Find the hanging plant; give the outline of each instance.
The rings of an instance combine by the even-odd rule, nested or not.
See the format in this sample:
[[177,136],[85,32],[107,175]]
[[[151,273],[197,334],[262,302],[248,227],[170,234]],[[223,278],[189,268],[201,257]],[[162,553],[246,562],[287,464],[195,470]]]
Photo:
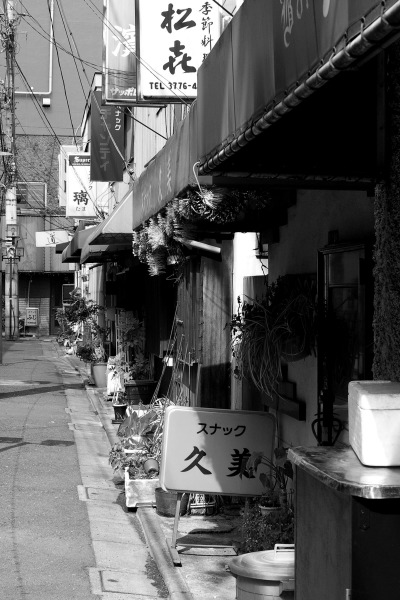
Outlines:
[[198,186],[197,188],[191,187],[186,190],[186,193],[189,204],[189,213],[186,217],[193,221],[200,220],[204,220],[220,224],[231,223],[241,218],[247,213],[252,211],[266,209],[272,205],[272,198],[264,189],[261,193],[257,190],[250,190],[234,188],[221,188],[217,186],[203,187]]
[[169,273],[167,268],[173,266],[173,275],[176,280],[181,278],[186,260],[183,248],[196,238],[196,223],[207,221],[215,223],[219,225],[233,222],[244,216],[246,212],[264,209],[270,206],[272,202],[271,197],[265,191],[224,188],[216,186],[198,187],[191,186],[187,188],[185,197],[175,198],[168,203],[157,215],[152,217],[133,233],[132,248],[133,253],[139,260],[147,265],[151,276]]
[[243,302],[238,297],[239,305],[237,313],[233,315],[230,325],[232,340],[232,349],[236,362],[235,375],[240,378],[244,377],[250,379],[259,390],[270,397],[279,396],[278,387],[282,378],[281,361],[294,361],[315,353],[317,305],[316,284],[315,279],[305,276],[295,276],[287,275],[280,278],[268,287],[265,296],[259,301],[252,299]]

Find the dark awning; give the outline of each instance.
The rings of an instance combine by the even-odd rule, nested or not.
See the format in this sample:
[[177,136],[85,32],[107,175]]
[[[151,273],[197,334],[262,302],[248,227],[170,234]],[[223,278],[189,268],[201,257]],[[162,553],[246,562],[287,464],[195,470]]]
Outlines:
[[69,240],[68,242],[64,242],[56,244],[55,249],[55,253],[58,254],[62,254],[63,250],[70,244]]
[[129,191],[126,195],[115,207],[111,214],[101,223],[94,230],[88,241],[89,245],[110,244],[122,244],[131,245],[132,241],[132,202],[133,192]]
[[332,0],[325,2],[314,0],[297,4],[297,10],[285,12],[282,3],[255,0],[243,4],[198,72],[198,125],[199,175],[215,174],[223,163],[232,157],[285,115],[301,104],[334,77],[355,67],[382,47],[397,39],[400,23],[400,2],[395,0],[378,3],[374,0]]
[[91,263],[103,263],[108,261],[112,261],[116,259],[118,254],[123,251],[130,251],[131,245],[127,246],[126,244],[119,245],[119,244],[91,245],[87,242],[82,250],[79,262],[82,264]]
[[195,129],[197,121],[196,116],[196,107],[194,102],[187,118],[178,124],[175,134],[170,138],[162,149],[153,159],[142,174],[133,184],[132,197],[132,213],[131,220],[133,231],[150,217],[160,211],[166,204],[180,193],[190,184],[195,182],[193,167],[197,159],[197,141]]
[[85,229],[78,229],[75,233],[72,239],[66,248],[62,251],[62,259],[61,259],[63,263],[79,263],[82,249],[86,241],[96,227],[90,227]]

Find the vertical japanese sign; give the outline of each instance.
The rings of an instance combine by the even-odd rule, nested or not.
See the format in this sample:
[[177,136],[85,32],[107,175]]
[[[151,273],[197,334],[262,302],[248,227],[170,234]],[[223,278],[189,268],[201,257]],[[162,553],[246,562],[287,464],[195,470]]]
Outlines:
[[104,0],[103,19],[103,58],[104,98],[106,102],[117,104],[135,104],[137,99],[136,56],[135,6],[134,0]]
[[66,217],[84,218],[97,216],[95,200],[92,194],[92,188],[90,180],[90,153],[68,153],[67,174],[67,188],[66,211]]
[[197,96],[197,73],[198,69],[220,36],[221,28],[221,17],[217,4],[201,0],[178,0],[174,2],[166,0],[139,0],[140,71],[140,95],[144,98],[169,98],[176,101],[179,97],[193,98]]
[[260,473],[269,473],[267,466],[261,465],[255,474],[246,469],[247,460],[253,452],[263,452],[267,458],[272,459],[275,428],[275,420],[272,414],[261,412],[235,411],[219,409],[193,408],[173,406],[166,409],[161,463],[160,484],[165,489],[173,491],[200,492],[218,494],[255,496],[263,494],[263,487],[259,477]]
[[17,221],[17,202],[16,197],[15,188],[9,188],[6,193],[6,211],[5,209],[6,223],[8,225],[15,225]]
[[101,106],[102,92],[98,90],[91,93],[91,132],[90,161],[90,177],[92,181],[110,182],[123,180],[124,160],[124,119],[123,112],[119,106]]

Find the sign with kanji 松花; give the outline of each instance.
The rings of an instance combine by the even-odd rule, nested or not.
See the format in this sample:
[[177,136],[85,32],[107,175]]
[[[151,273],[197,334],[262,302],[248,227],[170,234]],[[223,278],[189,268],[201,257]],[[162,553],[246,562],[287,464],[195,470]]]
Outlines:
[[275,418],[271,413],[171,406],[166,409],[163,439],[160,478],[161,487],[169,491],[198,492],[239,496],[255,496],[263,494],[263,487],[259,477],[262,472],[269,473],[269,467],[260,464],[256,474],[246,468],[247,461],[253,452],[263,452],[271,461],[273,454],[275,427]]
[[93,217],[97,216],[95,198],[92,191],[92,184],[90,180],[90,153],[68,153],[67,172],[66,209],[66,216],[80,218]]
[[216,3],[199,0],[178,0],[173,2],[166,0],[139,0],[139,17],[140,93],[142,98],[168,98],[173,101],[183,97],[192,98],[197,97],[197,71],[220,36],[221,28],[221,11]]

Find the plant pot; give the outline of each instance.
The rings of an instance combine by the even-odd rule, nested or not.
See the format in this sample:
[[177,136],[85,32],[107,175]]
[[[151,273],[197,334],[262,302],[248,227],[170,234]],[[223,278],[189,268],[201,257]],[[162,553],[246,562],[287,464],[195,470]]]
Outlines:
[[114,422],[117,423],[122,423],[125,418],[125,417],[127,406],[126,404],[122,405],[113,405],[115,417]]
[[125,499],[127,508],[136,508],[139,506],[154,506],[155,489],[159,486],[159,478],[149,479],[131,479],[129,475],[129,470],[125,469]]
[[268,507],[259,505],[259,508],[261,512],[261,515],[264,516],[269,515],[269,514],[278,512],[282,510],[282,508],[281,506],[275,507]]
[[149,404],[153,396],[157,383],[157,381],[151,380],[132,380],[125,383],[125,390],[128,404],[132,405],[145,404]]
[[301,360],[310,355],[310,348],[298,337],[294,337],[286,339],[282,344],[281,353],[281,358],[287,362],[296,362]]
[[[158,515],[169,517],[175,517],[177,498],[177,492],[167,492],[160,487],[155,489],[156,511]],[[180,512],[181,516],[185,514],[187,510],[188,498],[188,494],[183,494],[181,501]]]
[[159,471],[159,464],[157,460],[152,458],[148,458],[143,464],[143,468],[146,474],[150,476],[158,475]]
[[97,363],[91,363],[91,376],[94,382],[96,387],[101,388],[107,388],[107,363],[103,362]]

